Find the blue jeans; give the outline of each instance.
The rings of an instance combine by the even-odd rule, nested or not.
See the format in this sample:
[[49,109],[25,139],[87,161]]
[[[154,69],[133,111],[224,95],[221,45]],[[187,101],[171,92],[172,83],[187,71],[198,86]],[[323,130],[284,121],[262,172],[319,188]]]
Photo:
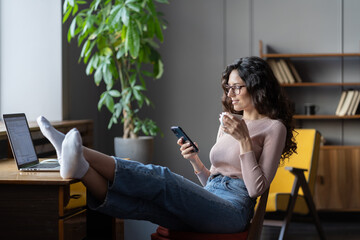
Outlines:
[[228,233],[241,232],[246,228],[253,215],[254,208],[256,200],[249,197],[246,187],[242,179],[236,179],[220,175],[213,176],[209,177],[207,184],[204,188],[181,176],[170,171],[168,168],[150,164],[145,165],[138,162],[114,158],[116,163],[114,181],[109,183],[107,195],[104,202],[100,202],[90,195],[88,200],[88,204],[90,208],[115,217],[126,219],[147,220],[165,227],[176,230],[183,230],[203,232]]

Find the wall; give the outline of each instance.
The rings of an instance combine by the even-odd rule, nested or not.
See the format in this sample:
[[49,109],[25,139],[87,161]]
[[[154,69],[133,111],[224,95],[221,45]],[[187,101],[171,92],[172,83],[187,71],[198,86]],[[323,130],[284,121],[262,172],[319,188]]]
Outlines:
[[59,20],[61,17],[61,1],[34,0],[30,1],[26,0],[1,0],[0,3],[0,75],[0,114],[4,113],[25,112],[29,121],[33,120],[40,115],[45,115],[51,120],[62,120],[62,102],[61,49],[61,23]]
[[[155,109],[144,109],[143,114],[152,117],[161,127],[164,137],[155,137],[155,163],[170,167],[174,171],[197,182],[190,165],[180,156],[176,140],[168,128],[173,125],[180,125],[200,147],[200,158],[209,167],[208,154],[215,140],[218,124],[218,115],[222,110],[221,101],[220,77],[224,67],[238,57],[253,55],[259,55],[258,43],[261,39],[266,46],[272,46],[265,51],[292,53],[359,52],[359,42],[360,2],[353,0],[320,0],[316,1],[278,0],[257,0],[249,1],[225,0],[221,1],[215,0],[184,0],[172,2],[168,5],[161,5],[159,10],[164,11],[169,28],[164,32],[165,40],[160,49],[165,66],[163,78],[151,82],[148,93],[155,105]],[[69,103],[65,105],[68,118],[93,118],[96,124],[96,148],[113,155],[113,137],[121,135],[121,127],[116,127],[110,131],[106,129],[108,118],[106,111],[97,113],[96,104],[101,91],[95,88],[91,77],[85,76],[83,64],[77,64],[76,46],[65,43],[64,52],[69,55],[64,59],[70,69],[64,71],[68,84]],[[358,64],[358,58],[349,62],[336,59],[316,59],[310,62],[302,59],[294,61],[305,81],[329,82],[348,81],[359,81],[360,69],[351,67]],[[331,144],[358,144],[357,139],[360,129],[353,128],[357,121],[319,121],[317,122],[303,122],[303,127],[317,127]],[[331,114],[335,111],[342,89],[329,87],[306,91],[301,94],[296,90],[290,90],[290,95],[295,97],[299,102],[296,106],[297,112],[302,113],[304,103],[311,101],[320,106],[320,114]],[[81,89],[81,95],[77,94]]]

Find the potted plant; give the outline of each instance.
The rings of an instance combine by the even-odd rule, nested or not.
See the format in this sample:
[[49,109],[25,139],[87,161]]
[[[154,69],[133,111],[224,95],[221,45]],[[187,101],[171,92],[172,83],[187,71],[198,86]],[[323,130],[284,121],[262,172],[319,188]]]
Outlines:
[[[163,3],[169,3],[165,0],[93,0],[89,2],[81,0],[65,0],[63,7],[63,23],[72,18],[67,37],[69,42],[77,36],[78,47],[82,46],[79,63],[82,59],[86,67],[86,74],[94,76],[95,85],[105,84],[106,89],[101,95],[97,106],[99,111],[104,105],[112,115],[109,121],[108,128],[120,122],[123,124],[123,139],[139,139],[138,135],[142,132],[146,135],[155,136],[160,130],[154,121],[147,118],[141,120],[138,114],[140,109],[145,105],[152,105],[151,101],[145,96],[146,86],[146,78],[150,77],[156,79],[161,78],[163,71],[163,65],[160,55],[157,50],[159,42],[164,41],[162,32],[165,26],[161,13],[157,12],[154,2]],[[153,71],[148,71],[150,65]]]

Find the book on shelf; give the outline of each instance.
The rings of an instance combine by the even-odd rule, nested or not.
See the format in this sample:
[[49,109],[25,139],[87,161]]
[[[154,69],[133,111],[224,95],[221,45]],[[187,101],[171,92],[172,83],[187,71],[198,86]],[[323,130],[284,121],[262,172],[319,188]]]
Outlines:
[[346,115],[353,115],[352,113],[356,103],[359,93],[359,91],[355,90],[354,89],[354,94],[351,100],[351,103],[347,112]]
[[287,84],[290,83],[289,79],[288,79],[284,68],[280,60],[276,60],[278,61],[275,61],[277,66],[278,66],[279,71],[282,78],[283,83]]
[[343,91],[340,98],[335,114],[338,116],[343,116],[347,115],[352,116],[350,115],[355,115],[358,109],[360,101],[360,92],[357,90],[346,90],[348,91]]
[[281,74],[280,73],[280,69],[279,69],[275,59],[268,59],[267,61],[275,76],[279,83],[280,84],[286,83],[283,79]]
[[301,83],[302,81],[302,80],[300,76],[293,63],[289,60],[286,61],[286,62],[288,65],[295,79],[295,82]]
[[339,115],[341,109],[346,97],[347,93],[347,91],[343,91],[340,98],[338,105],[336,109],[335,115]]
[[353,109],[351,115],[356,115],[356,114],[358,111],[359,106],[360,102],[360,92],[357,93],[359,93],[355,102],[355,104]]
[[285,61],[284,59],[280,59],[279,61],[279,65],[281,66],[286,77],[288,83],[295,83],[295,80],[291,72],[289,67]]
[[268,59],[267,61],[275,76],[280,84],[292,84],[298,82],[302,82],[302,80],[296,69],[290,60],[288,58],[287,60],[283,59],[275,60],[277,59]]

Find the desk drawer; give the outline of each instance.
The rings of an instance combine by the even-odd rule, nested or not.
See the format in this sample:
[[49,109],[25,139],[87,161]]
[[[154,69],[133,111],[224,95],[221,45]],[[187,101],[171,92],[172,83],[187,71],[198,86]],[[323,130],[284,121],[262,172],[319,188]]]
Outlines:
[[59,240],[80,240],[85,238],[86,236],[86,211],[85,209],[81,211],[67,217],[59,220]]

